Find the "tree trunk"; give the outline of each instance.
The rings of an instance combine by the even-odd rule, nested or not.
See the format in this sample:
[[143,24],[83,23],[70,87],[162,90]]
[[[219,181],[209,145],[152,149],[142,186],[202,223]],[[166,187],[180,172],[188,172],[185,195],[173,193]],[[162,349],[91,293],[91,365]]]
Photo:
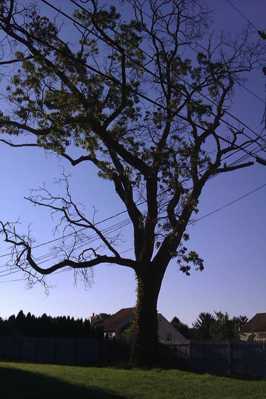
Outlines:
[[143,274],[137,274],[137,299],[134,332],[134,340],[131,361],[134,366],[143,367],[151,367],[157,364],[158,360],[158,327],[157,304],[160,289],[162,280],[162,277],[155,277],[150,269],[146,276]]

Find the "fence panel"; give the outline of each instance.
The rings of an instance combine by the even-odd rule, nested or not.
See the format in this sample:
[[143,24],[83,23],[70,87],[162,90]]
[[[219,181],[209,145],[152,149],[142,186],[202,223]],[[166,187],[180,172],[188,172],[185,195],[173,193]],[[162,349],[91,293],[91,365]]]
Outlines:
[[0,337],[0,360],[6,360],[21,361],[45,363],[72,364],[92,364],[99,361],[99,341],[95,338],[74,339],[66,338],[40,338],[18,337]]
[[92,339],[79,339],[75,340],[76,350],[76,362],[79,364],[84,364],[84,365],[98,362],[99,360],[99,341],[95,339],[91,338]]
[[36,362],[43,363],[55,363],[55,340],[50,338],[35,338],[36,342],[36,346],[35,351],[36,351],[35,356]]
[[235,344],[232,344],[232,374],[240,375],[245,376],[256,378],[266,378],[266,349],[264,345],[253,343],[239,343]]
[[[253,378],[266,378],[266,346],[258,343],[212,343],[191,342],[188,349],[184,352],[183,348],[177,348],[175,352],[178,359],[187,359],[189,368],[195,371],[213,373],[223,375],[232,375]],[[187,357],[184,357],[186,352]]]
[[221,374],[230,374],[230,359],[231,355],[230,350],[230,346],[226,343],[191,343],[190,354],[190,362],[193,370],[203,372],[207,372]]

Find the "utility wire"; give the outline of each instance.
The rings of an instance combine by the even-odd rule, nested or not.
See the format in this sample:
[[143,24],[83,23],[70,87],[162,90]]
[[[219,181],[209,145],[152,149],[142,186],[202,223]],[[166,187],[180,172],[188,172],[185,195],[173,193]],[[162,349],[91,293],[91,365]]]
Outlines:
[[256,25],[244,14],[246,13],[244,13],[230,0],[226,0],[227,2],[231,7],[232,8],[244,19],[247,21],[249,25],[253,27],[253,28],[258,34],[259,30],[260,29],[257,29]]
[[[33,246],[33,249],[39,248],[43,246],[57,241],[72,235],[76,233],[70,233],[67,235],[65,235],[52,240],[41,243],[35,246]],[[108,221],[121,215],[127,213],[127,209],[100,221],[95,224],[96,225]],[[145,96],[144,98],[149,101],[155,104],[156,106],[163,107],[161,103],[155,102],[151,99]],[[61,13],[61,10],[60,10],[49,3],[49,2],[45,0],[40,0],[42,1],[56,10]],[[246,152],[248,156],[253,156],[253,154],[248,152],[242,147],[237,146],[235,147],[239,147],[239,150]],[[101,72],[94,69],[94,72],[99,73],[101,73],[105,77],[110,79],[111,77]],[[8,254],[4,254],[0,256],[0,258],[1,258],[12,255],[9,252]],[[180,115],[179,114],[178,116],[187,121],[188,120]],[[221,138],[227,142],[233,144],[228,140]],[[146,202],[146,200],[145,200],[138,204],[139,205]],[[74,19],[73,18],[73,22],[77,23],[78,22]],[[86,228],[83,228],[78,231],[84,230]],[[144,96],[139,93],[138,94],[143,97]],[[200,125],[197,126],[203,129]],[[63,13],[63,15],[68,15],[64,13]],[[83,26],[83,28],[87,29],[87,28]],[[82,63],[83,64],[87,65],[88,64]],[[70,18],[72,17],[67,16]],[[112,78],[115,79],[116,81],[116,78]],[[88,67],[91,68],[91,66]],[[119,80],[118,83],[120,83]],[[236,129],[235,126],[234,129]]]
[[[264,144],[264,148],[260,148],[262,147],[260,145],[257,149],[257,143],[248,143],[244,146],[243,144],[243,148],[244,147],[256,146],[248,151],[252,154],[252,158],[256,158],[257,162],[260,162],[257,160],[258,158],[258,157],[254,155],[260,152],[260,151],[264,151],[265,152],[266,147]],[[232,162],[231,162],[230,166],[237,164],[238,161],[248,159],[250,156],[247,154],[245,154],[240,157]],[[241,150],[237,149],[229,154],[223,158],[223,162],[228,159],[230,158],[240,151]],[[261,132],[261,135],[262,139],[266,140],[266,134],[263,134],[263,136]],[[264,128],[263,127],[262,132],[266,129]]]
[[[24,281],[25,283],[25,278],[17,278],[19,279],[14,279],[2,281],[0,281],[0,284],[3,284],[13,282],[20,282]],[[53,276],[63,273],[69,272],[74,270],[70,268],[65,268],[67,269],[56,271],[58,272],[53,273]],[[125,250],[121,251],[121,254],[126,253],[132,250],[133,248],[131,247]]]
[[[226,0],[233,10],[237,12],[244,20],[248,22],[248,23],[254,30],[257,34],[261,35],[261,32],[253,22],[247,17],[245,13],[238,8],[231,0]],[[263,99],[255,93],[255,92],[248,88],[243,84],[239,82],[236,83],[239,85],[248,92],[263,103],[265,106],[265,99]]]
[[236,81],[237,84],[241,87],[247,92],[255,98],[265,105],[265,99],[264,99],[256,93],[249,88],[239,81]]
[[[199,221],[230,206],[252,194],[260,190],[266,186],[266,184],[264,184],[248,192],[234,200],[206,214],[192,222],[192,225]],[[70,233],[70,234],[62,236],[52,240],[44,242],[40,244],[33,247],[34,248],[39,248],[43,246],[75,234],[76,233]],[[95,224],[96,225],[105,222],[128,212],[125,210],[100,221]],[[237,121],[255,134],[256,134],[256,137],[260,137],[242,121],[237,118]],[[56,8],[59,12],[68,18],[72,18],[67,15],[67,14]],[[53,8],[55,7],[45,0],[40,0],[48,5]],[[0,256],[1,259],[6,256],[10,256],[10,252],[9,254],[5,254]],[[227,112],[231,117],[236,118],[233,114]],[[75,1],[69,0],[73,3],[77,3]],[[229,0],[226,1],[233,6]],[[73,19],[73,22],[76,23],[78,22]],[[209,101],[212,99],[206,97]],[[243,150],[240,146],[239,150]],[[235,126],[230,125],[235,129]],[[80,231],[86,228],[78,230]],[[12,280],[15,281],[20,281],[18,280]],[[103,39],[100,36],[98,37]],[[83,28],[87,28],[83,26]],[[96,33],[92,32],[94,34]],[[256,27],[255,28],[257,31]],[[159,104],[154,104],[157,105]]]
[[[237,117],[229,111],[225,110],[225,114],[226,113],[253,133],[257,139],[261,139],[263,137],[249,127],[246,123],[242,121]],[[160,78],[153,72],[139,64],[134,60],[126,54],[125,54],[132,62],[144,68],[144,70],[158,80]],[[95,34],[94,31],[90,30],[86,27],[84,25],[80,24],[85,30],[87,30],[98,38],[106,44],[109,44],[100,36]],[[227,121],[222,118],[221,117],[221,121],[229,127],[237,131],[239,130],[233,125]],[[217,106],[217,104],[214,100],[200,92],[199,94],[208,101],[212,102],[213,104]],[[74,0],[68,0],[74,4],[81,9],[86,12],[88,12],[88,10],[79,4]],[[226,159],[229,158],[239,151],[244,150],[237,145],[238,149],[227,156]],[[153,57],[142,48],[143,53],[147,56],[153,61]],[[190,83],[185,81],[184,79],[180,78],[180,81],[187,84],[191,87],[193,86]],[[243,136],[244,135],[251,140],[254,140],[250,136],[243,132]],[[76,21],[72,17],[64,13],[63,15],[70,18],[70,19]],[[245,150],[246,154],[252,157],[252,153]],[[201,48],[206,51],[208,50],[201,45]],[[149,18],[151,18],[147,13],[143,13]],[[260,98],[261,101],[265,104],[264,100]],[[252,144],[253,143],[249,143],[245,148]],[[196,50],[191,47],[193,51],[197,52]],[[45,0],[46,4],[51,4]],[[58,8],[57,10],[59,13],[60,11]],[[240,86],[244,88],[246,86]],[[55,6],[51,5],[53,8]],[[257,143],[258,147],[260,145]],[[219,135],[217,136],[222,138]]]
[[[225,113],[228,115],[237,122],[241,124],[258,138],[259,138],[259,135],[250,127],[229,111],[225,110]],[[79,25],[92,34],[108,45],[111,45],[106,41],[102,37],[98,35],[93,31],[89,29],[85,26],[77,21],[68,14],[62,12],[62,16],[63,15],[73,21],[73,20],[79,23]],[[159,79],[159,77],[153,72],[147,68],[142,66],[133,59],[129,55],[124,52],[124,53],[129,60],[137,65],[142,67],[145,71],[154,77],[154,78]],[[215,105],[217,106],[217,103],[212,99],[209,96],[205,95],[201,92],[200,91],[199,95],[211,102]],[[78,7],[84,11],[88,13],[88,11],[86,8],[79,4],[74,0],[68,0],[73,4],[74,4]],[[238,129],[227,121],[222,119],[221,119],[223,123],[227,124],[230,128],[234,128],[235,130],[239,130]],[[40,0],[51,6],[59,12],[61,12],[60,9],[56,8],[50,3],[46,0]],[[153,60],[153,57],[143,49],[141,49],[146,56]],[[180,79],[181,81],[187,84],[191,87],[193,86],[188,82],[181,78]],[[149,17],[148,14],[144,13]],[[261,99],[264,103],[266,102]],[[191,49],[195,51],[193,48]]]
[[208,217],[225,209],[246,198],[261,190],[266,187],[266,183],[263,184],[249,191],[237,198],[229,202],[218,208],[217,208],[210,212],[196,219],[195,219],[194,223],[192,220],[191,224],[194,224]]
[[[74,232],[69,233],[47,241],[45,241],[39,244],[32,247],[32,249],[37,249],[55,242],[74,236],[75,234],[79,233],[88,229],[87,227],[83,227],[83,228],[78,229]],[[119,212],[101,220],[95,223],[95,226],[105,223],[109,221],[125,214],[128,213],[128,210],[124,210]],[[11,252],[0,255],[0,258],[9,257],[13,254]],[[135,204],[138,206],[143,204],[147,202],[147,200],[143,200]],[[239,159],[228,165],[233,165],[234,163],[239,161],[241,159]],[[169,190],[166,190],[159,194],[161,195],[168,191]],[[253,153],[255,154],[261,150],[262,149],[256,149],[258,150]],[[98,237],[97,233],[91,238]],[[106,228],[103,232],[104,233],[108,232]],[[247,157],[247,155],[244,155],[240,158]],[[114,224],[111,228],[117,225],[118,224]],[[42,259],[38,258],[35,260],[39,259],[41,260]]]
[[[105,44],[110,45],[107,41],[93,31],[89,29],[78,21],[59,9],[59,8],[55,6],[46,0],[40,0],[44,3],[74,23],[78,25],[104,42]],[[234,119],[255,135],[255,137],[260,138],[258,134],[244,122],[237,117],[225,110],[225,111],[230,117]],[[165,106],[150,98],[135,90],[132,91],[134,92],[147,101],[152,103],[158,107],[162,109],[166,110]],[[222,118],[221,117],[221,121],[234,130],[239,131],[236,127],[227,121]],[[202,96],[217,106],[217,103],[212,99],[202,93],[198,93]],[[147,72],[158,79],[158,76],[151,71],[147,68],[141,65],[142,68]],[[106,78],[111,78],[111,76],[109,76],[100,71],[98,71],[93,67],[95,73],[99,73]],[[130,57],[124,52],[124,55],[137,65],[140,66],[138,63]],[[187,122],[187,118],[179,114],[176,116]],[[225,139],[221,136],[217,135],[220,139],[230,144],[230,141]],[[195,126],[203,130],[205,129],[199,124],[195,123]],[[113,78],[120,86],[122,84],[117,78]],[[240,146],[236,145],[234,146],[239,149],[248,153],[245,149],[244,151]],[[242,134],[252,140],[254,140],[245,133]],[[79,5],[78,6],[88,12],[83,6]],[[69,0],[73,3],[78,4],[73,0]],[[81,64],[88,66],[85,62]],[[189,85],[188,81],[185,83]],[[145,53],[143,49],[141,50]],[[183,80],[180,78],[181,82]],[[91,69],[91,66],[88,67]],[[248,155],[252,156],[251,154]]]
[[[32,249],[37,249],[42,247],[59,241],[73,236],[79,233],[88,229],[87,227],[83,227],[79,229],[78,229],[74,232],[69,233],[47,241],[45,241],[32,247]],[[129,214],[127,209],[124,210],[116,213],[95,223],[94,226],[98,226],[109,221],[125,214]],[[9,257],[12,255],[12,251],[4,254],[0,255],[0,259],[2,258]],[[142,205],[148,201],[146,199],[141,201],[136,204],[138,206]],[[168,191],[168,188],[161,193],[158,195],[162,195]],[[185,178],[182,182],[182,183],[187,180]],[[105,230],[103,230],[103,233],[105,233]],[[97,234],[94,235],[97,236]],[[115,226],[117,225],[112,225]]]
[[[252,195],[266,187],[266,183],[263,184],[247,192],[231,201],[227,203],[200,217],[189,223],[189,224],[194,226],[194,225],[202,220],[222,211],[227,208]],[[21,281],[25,281],[24,277],[21,279],[12,280],[4,281],[0,281],[0,283],[5,283]],[[71,269],[66,269],[68,270],[63,270],[56,273],[54,274],[58,274],[59,272],[63,272],[73,270]],[[133,250],[132,249],[132,248],[129,249],[125,251]]]
[[[236,83],[251,95],[265,105],[265,100],[256,93],[250,89],[248,88],[243,84],[240,81],[236,80]],[[225,113],[226,113],[234,119],[234,118],[238,118],[236,120],[238,123],[238,119],[240,119],[233,114],[226,110]],[[201,43],[197,43],[197,46],[203,50],[204,52],[208,51]],[[194,53],[198,53],[198,51],[197,49],[192,47],[193,46],[189,46]],[[250,127],[247,128],[250,130],[253,132]],[[241,121],[241,123],[245,123],[246,122]]]
[[[89,229],[89,227],[85,227],[78,229],[74,232],[69,233],[65,235],[62,235],[54,239],[48,240],[50,241],[45,241],[39,244],[32,247],[32,249],[36,249],[50,244],[61,240],[72,236],[85,230]],[[129,212],[126,210],[124,210],[110,216],[104,219],[100,220],[93,225],[96,226],[118,217]],[[12,255],[12,252],[11,252],[4,254],[0,255],[0,258],[8,257],[8,256]],[[146,202],[146,200],[145,200],[141,202],[137,204],[140,205]]]
[[[129,218],[127,218],[120,222],[110,226],[102,231],[103,234],[109,234],[114,233],[117,231],[119,231],[129,225],[130,221]],[[50,261],[61,258],[60,254],[53,254],[49,253],[36,257],[35,260],[39,264],[43,264],[49,261]],[[90,244],[98,240],[100,240],[97,234],[94,234],[94,235],[88,238],[84,239],[79,242],[79,244],[74,247],[74,251],[75,251],[82,248],[86,245]],[[24,271],[21,269],[17,269],[16,265],[11,267],[12,268],[4,268],[6,269],[0,271],[0,278],[5,277],[9,275],[19,273]],[[71,251],[73,249],[73,245],[69,246],[64,250],[68,251],[67,250]],[[126,251],[121,251],[120,254],[124,253]]]

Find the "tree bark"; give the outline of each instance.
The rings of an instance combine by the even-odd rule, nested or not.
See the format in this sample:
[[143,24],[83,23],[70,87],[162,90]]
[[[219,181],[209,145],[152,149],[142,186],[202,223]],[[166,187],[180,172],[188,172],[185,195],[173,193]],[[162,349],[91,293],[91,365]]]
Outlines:
[[148,269],[145,273],[137,273],[137,298],[134,331],[134,339],[131,358],[131,362],[134,366],[143,367],[151,367],[158,364],[158,326],[157,303],[163,276],[156,275],[152,270]]

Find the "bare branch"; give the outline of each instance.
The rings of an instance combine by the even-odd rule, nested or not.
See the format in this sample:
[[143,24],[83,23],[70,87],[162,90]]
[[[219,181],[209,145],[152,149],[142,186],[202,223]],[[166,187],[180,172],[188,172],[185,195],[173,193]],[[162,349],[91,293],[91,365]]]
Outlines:
[[24,197],[33,204],[44,207],[63,215],[64,221],[70,226],[75,226],[86,229],[94,231],[98,237],[107,248],[112,252],[115,257],[120,257],[118,252],[100,229],[97,227],[95,222],[89,220],[81,211],[77,205],[73,200],[70,191],[69,183],[67,178],[64,174],[63,181],[65,185],[66,193],[66,197],[60,196],[56,196],[52,194],[43,186],[39,191],[39,195],[34,197]]
[[14,59],[2,61],[0,61],[0,66],[4,65],[8,65],[18,63],[26,61],[24,60],[29,60],[34,58],[32,56],[28,56],[28,57]]
[[41,148],[39,147],[41,146],[36,143],[20,143],[16,144],[12,142],[8,141],[4,139],[0,139],[0,143],[1,142],[7,145],[15,148],[26,147],[36,147]]
[[242,163],[237,165],[231,166],[225,166],[221,168],[216,169],[216,174],[228,172],[231,172],[240,169],[252,166],[253,164],[254,166],[254,162],[245,162],[247,163]]
[[[82,261],[77,262],[68,258],[56,263],[49,267],[44,268],[38,265],[34,259],[32,255],[32,249],[29,243],[22,237],[18,235],[14,229],[11,233],[5,224],[0,220],[1,229],[1,233],[4,234],[4,241],[14,246],[14,248],[21,248],[15,262],[18,267],[22,269],[23,268],[24,256],[28,264],[33,270],[42,275],[48,275],[54,272],[64,268],[69,267],[73,269],[87,269],[104,263],[113,264],[129,267],[135,269],[135,262],[130,259],[120,257],[103,255],[98,255],[94,250],[92,254],[96,255],[93,259]],[[14,238],[10,238],[10,233],[12,234]]]

